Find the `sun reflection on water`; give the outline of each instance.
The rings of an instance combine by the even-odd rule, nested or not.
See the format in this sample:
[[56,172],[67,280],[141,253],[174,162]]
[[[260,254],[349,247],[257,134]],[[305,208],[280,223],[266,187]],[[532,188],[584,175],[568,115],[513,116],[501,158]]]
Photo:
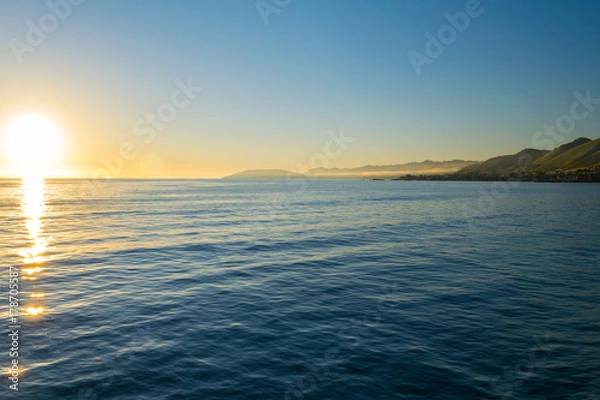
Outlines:
[[[29,281],[36,281],[36,275],[40,273],[45,269],[41,266],[47,261],[46,253],[48,249],[48,241],[43,235],[43,219],[47,211],[46,202],[46,189],[43,177],[28,177],[22,179],[22,201],[21,199],[22,212],[28,240],[30,241],[29,247],[19,252],[23,263],[29,267],[23,269],[22,279]],[[34,316],[39,315],[43,312],[43,308],[39,305],[31,305],[26,310],[28,315]],[[40,292],[35,292],[31,294],[31,298],[40,298],[45,295]]]
[[44,216],[46,207],[45,202],[45,186],[43,178],[23,178],[22,185],[23,194],[22,203],[22,209],[25,220],[25,225],[28,234],[28,238],[32,243],[31,247],[19,253],[25,264],[39,264],[46,261],[44,255],[47,250],[48,245],[48,241],[41,236],[43,226],[42,221],[42,217]]
[[43,268],[39,267],[34,267],[36,268],[28,268],[23,271],[28,275],[32,275],[39,272],[43,271]]
[[37,315],[41,313],[42,313],[43,309],[42,307],[29,307],[27,310],[27,312],[31,315]]

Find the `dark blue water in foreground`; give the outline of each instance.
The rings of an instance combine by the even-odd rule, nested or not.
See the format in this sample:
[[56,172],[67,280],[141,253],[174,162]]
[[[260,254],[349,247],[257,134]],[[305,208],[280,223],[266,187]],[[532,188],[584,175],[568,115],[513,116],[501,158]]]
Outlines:
[[[562,399],[600,399],[600,184],[513,184],[420,182],[321,181],[304,184],[289,182],[168,181],[118,181],[98,186],[98,195],[86,195],[81,181],[48,181],[39,197],[16,181],[2,181],[0,209],[3,271],[11,264],[21,269],[21,326],[19,361],[26,371],[21,374],[18,394],[8,389],[8,378],[0,389],[0,398],[45,399]],[[8,370],[10,340],[5,336],[0,354]],[[2,316],[7,316],[6,289],[2,290]],[[29,307],[42,307],[39,315],[26,315]]]

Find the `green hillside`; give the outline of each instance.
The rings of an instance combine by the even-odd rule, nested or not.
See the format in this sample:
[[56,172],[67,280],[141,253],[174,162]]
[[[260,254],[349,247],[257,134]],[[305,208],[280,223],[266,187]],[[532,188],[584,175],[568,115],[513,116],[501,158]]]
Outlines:
[[546,151],[533,149],[525,149],[518,153],[513,155],[500,156],[492,158],[484,162],[468,166],[460,170],[457,174],[506,174],[514,172],[519,172],[525,170],[529,164],[550,152]]
[[561,146],[545,156],[538,159],[529,168],[531,172],[545,172],[557,170],[576,169],[581,168],[600,167],[600,139],[593,140],[581,138],[567,145]]
[[462,169],[457,173],[460,175],[505,175],[513,173],[541,173],[565,170],[600,167],[600,139],[593,140],[586,138],[579,138],[571,142],[561,146],[551,151],[547,151],[531,149],[526,149],[514,155],[502,156],[492,158],[484,162],[468,166]]

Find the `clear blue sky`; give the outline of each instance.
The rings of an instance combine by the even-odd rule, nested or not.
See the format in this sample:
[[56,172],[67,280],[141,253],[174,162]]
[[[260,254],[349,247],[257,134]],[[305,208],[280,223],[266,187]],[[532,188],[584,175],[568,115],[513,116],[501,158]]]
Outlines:
[[[328,131],[342,129],[357,140],[330,165],[338,167],[454,159],[482,159],[532,146],[532,134],[567,112],[574,100],[573,92],[590,90],[600,99],[600,3],[588,0],[560,1],[482,0],[478,17],[472,17],[469,25],[418,77],[406,53],[412,50],[425,54],[425,32],[435,34],[448,22],[443,14],[464,11],[466,0],[292,0],[269,18],[266,26],[253,0],[88,0],[72,8],[71,13],[33,52],[24,53],[20,64],[10,44],[15,39],[26,42],[27,21],[38,22],[49,10],[45,1],[3,1],[0,6],[1,123],[28,109],[40,110],[65,126],[70,143],[70,162],[78,168],[96,168],[98,156],[111,156],[124,141],[131,141],[142,154],[157,154],[165,164],[159,175],[213,177],[249,168],[283,168],[292,170],[323,150]],[[169,100],[178,80],[189,80],[204,90],[147,144],[134,134],[134,122]],[[600,126],[600,108],[578,124],[563,142],[582,136],[597,138]],[[136,159],[123,170],[124,175],[139,175]]]

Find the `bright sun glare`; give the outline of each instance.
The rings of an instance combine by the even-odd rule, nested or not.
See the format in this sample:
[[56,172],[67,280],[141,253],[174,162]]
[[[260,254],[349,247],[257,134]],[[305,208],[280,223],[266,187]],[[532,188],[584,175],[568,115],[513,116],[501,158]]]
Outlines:
[[64,150],[64,142],[61,130],[53,121],[41,115],[35,114],[25,114],[15,118],[5,127],[3,145],[6,158],[9,162],[9,168],[13,173],[24,177],[29,176],[46,176],[56,173],[56,169]]

